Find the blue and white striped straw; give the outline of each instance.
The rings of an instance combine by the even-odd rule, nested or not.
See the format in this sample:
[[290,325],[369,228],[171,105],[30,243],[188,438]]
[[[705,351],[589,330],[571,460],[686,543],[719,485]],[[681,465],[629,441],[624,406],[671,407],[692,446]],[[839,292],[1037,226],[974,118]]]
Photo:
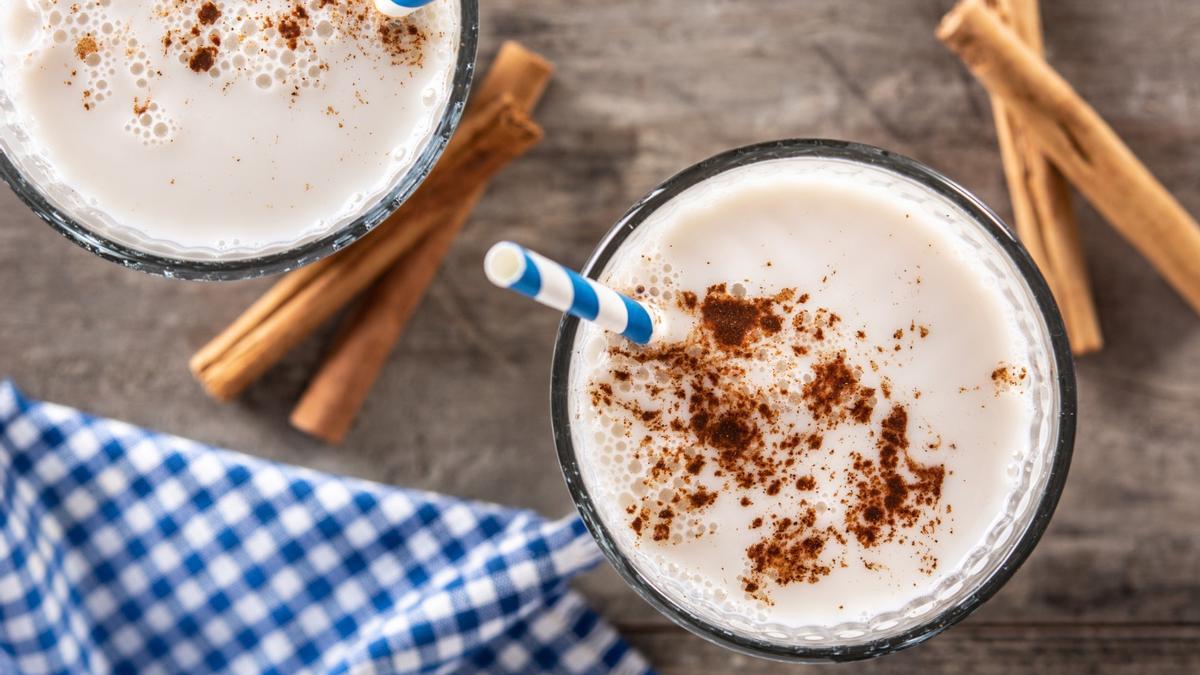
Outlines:
[[484,265],[489,280],[497,286],[510,289],[532,298],[540,303],[596,324],[601,327],[618,333],[638,344],[648,344],[653,336],[654,327],[650,312],[642,304],[521,246],[508,241],[495,244],[486,254]]
[[374,0],[378,10],[389,17],[398,18],[405,16],[428,4],[434,0]]

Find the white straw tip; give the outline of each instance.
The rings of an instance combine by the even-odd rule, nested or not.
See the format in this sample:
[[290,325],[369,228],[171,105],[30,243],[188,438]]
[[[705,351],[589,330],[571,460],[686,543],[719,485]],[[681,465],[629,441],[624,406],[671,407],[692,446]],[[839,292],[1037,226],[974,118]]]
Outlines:
[[521,279],[525,272],[526,262],[524,250],[515,243],[504,241],[493,245],[486,254],[484,261],[484,270],[489,280],[494,284],[503,288],[508,288]]
[[375,0],[375,6],[380,12],[389,17],[396,18],[400,18],[409,15],[421,7],[413,7],[405,6],[391,0]]

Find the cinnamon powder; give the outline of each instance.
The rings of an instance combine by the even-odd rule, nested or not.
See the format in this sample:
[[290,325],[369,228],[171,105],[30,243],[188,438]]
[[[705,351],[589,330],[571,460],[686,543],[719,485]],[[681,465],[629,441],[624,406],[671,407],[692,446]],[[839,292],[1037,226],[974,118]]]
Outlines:
[[728,292],[725,283],[710,287],[700,308],[703,325],[719,345],[726,348],[744,348],[759,334],[773,335],[781,330],[782,322],[773,312],[775,300],[771,298],[748,299],[736,297]]
[[908,418],[906,408],[894,404],[887,416],[882,422],[877,447],[879,452],[877,460],[855,455],[852,477],[857,487],[855,497],[846,503],[845,528],[863,547],[868,548],[893,539],[900,528],[912,528],[938,504],[946,469],[941,465],[921,465],[909,457]]
[[199,9],[197,13],[197,19],[201,25],[213,25],[222,15],[221,11],[213,2],[204,2]]
[[99,52],[99,46],[95,38],[90,35],[86,35],[77,41],[74,51],[78,59],[85,60],[91,55]]
[[[258,10],[252,5],[248,16],[236,18],[238,22],[249,21],[254,28],[245,34],[239,26],[235,27],[216,2],[206,0],[197,6],[189,2],[171,2],[163,10],[166,23],[176,25],[187,20],[192,26],[187,30],[166,29],[160,41],[165,54],[176,49],[191,70],[198,73],[207,72],[228,53],[222,51],[223,38],[228,31],[241,36],[266,33],[275,29],[285,48],[294,52],[303,52],[293,61],[313,60],[314,45],[309,39],[326,39],[328,34],[320,32],[313,38],[316,24],[305,3],[295,2],[291,8],[280,14]],[[394,67],[421,68],[431,40],[439,36],[428,32],[418,18],[391,19],[380,14],[370,3],[357,0],[320,0],[315,9],[322,10],[321,19],[341,39],[358,46],[358,53],[349,58],[382,57]],[[83,38],[75,50],[82,60],[97,49],[92,38]],[[306,73],[295,73],[300,82],[310,79]],[[318,67],[325,70],[331,65],[322,62]],[[234,74],[243,68],[238,66],[231,69]],[[186,17],[171,17],[186,12]]]
[[[589,384],[592,404],[646,431],[633,457],[649,468],[643,479],[646,494],[627,509],[633,535],[666,544],[691,536],[703,536],[703,512],[731,493],[743,508],[754,505],[747,492],[791,500],[797,511],[772,514],[763,537],[746,550],[747,570],[742,577],[744,592],[770,603],[770,586],[818,582],[836,566],[848,564],[841,553],[850,539],[865,550],[894,539],[901,530],[922,526],[935,527],[945,469],[941,464],[925,465],[909,456],[907,408],[895,399],[885,415],[878,419],[876,388],[863,383],[863,371],[840,343],[865,339],[864,331],[844,329],[842,317],[826,308],[801,309],[793,302],[808,303],[810,296],[789,288],[773,296],[747,297],[720,284],[709,287],[702,298],[686,290],[677,294],[677,307],[695,320],[695,329],[681,342],[641,347],[620,342],[611,347],[612,379],[628,391],[639,386],[630,373],[639,367],[654,372],[656,394],[644,399],[618,392],[606,381]],[[843,425],[865,426],[877,441],[871,454],[856,448],[830,448],[828,452],[852,452],[853,468],[841,476],[815,474],[798,460],[808,453],[823,452],[825,432]],[[778,386],[753,386],[743,363],[763,350],[795,369],[795,358],[810,360],[804,385],[790,391]],[[810,500],[815,491],[831,489],[842,497],[845,516],[841,522],[822,522]],[[810,413],[813,428],[795,428],[794,416],[779,414],[797,404]],[[760,517],[742,525],[752,529],[765,526]],[[924,564],[926,568],[936,567],[936,558]]]
[[816,583],[832,571],[831,565],[821,557],[829,541],[838,539],[838,534],[831,528],[818,528],[815,509],[808,507],[798,518],[784,517],[776,521],[769,535],[746,550],[747,557],[750,562],[750,572],[742,578],[744,590],[753,596],[769,601],[769,597],[759,594],[769,580],[781,585],[799,582]]
[[218,51],[215,46],[200,46],[192,54],[187,64],[191,70],[198,73],[209,71],[215,63]]

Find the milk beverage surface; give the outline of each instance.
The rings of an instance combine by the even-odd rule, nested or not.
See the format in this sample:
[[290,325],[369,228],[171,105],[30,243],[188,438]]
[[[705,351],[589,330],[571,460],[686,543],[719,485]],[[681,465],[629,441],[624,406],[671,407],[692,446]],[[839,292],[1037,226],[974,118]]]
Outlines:
[[885,170],[839,160],[794,158],[740,167],[694,186],[648,217],[607,264],[600,279],[659,311],[656,341],[644,349],[589,325],[581,325],[572,356],[569,409],[572,439],[585,484],[608,532],[644,578],[675,603],[721,627],[785,640],[838,635],[832,628],[869,630],[884,617],[913,617],[934,610],[970,588],[970,578],[1020,517],[1049,446],[1054,405],[1052,359],[1041,317],[1014,267],[976,223],[931,191]]
[[367,209],[409,169],[443,115],[454,76],[460,19],[454,0],[440,0],[402,20],[385,20],[369,0],[5,0],[0,6],[0,145],[36,185],[86,226],[139,249],[192,258],[236,258],[278,250],[337,229]]

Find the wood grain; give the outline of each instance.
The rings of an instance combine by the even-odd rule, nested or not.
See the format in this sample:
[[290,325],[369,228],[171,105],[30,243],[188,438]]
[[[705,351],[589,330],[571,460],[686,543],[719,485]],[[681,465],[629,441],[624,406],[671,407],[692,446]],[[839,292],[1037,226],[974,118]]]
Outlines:
[[[0,371],[31,394],[262,456],[391,483],[561,513],[572,508],[554,458],[546,397],[555,313],[529,311],[524,299],[493,290],[478,268],[486,247],[501,237],[519,240],[566,264],[581,264],[604,231],[651,186],[694,161],[737,145],[786,136],[826,136],[878,144],[915,157],[953,177],[1010,219],[987,97],[931,32],[952,1],[738,0],[487,0],[483,5],[481,61],[488,61],[504,38],[518,39],[550,57],[559,68],[537,115],[547,132],[543,144],[502,172],[465,230],[385,369],[344,447],[332,450],[288,427],[287,415],[331,337],[330,330],[310,337],[231,407],[208,400],[187,373],[186,358],[266,289],[270,283],[191,284],[132,273],[79,251],[33,217],[8,190],[0,189]],[[1066,492],[1042,544],[1005,588],[961,625],[901,655],[824,672],[1184,673],[1200,671],[1200,489],[1200,321],[1144,261],[1090,209],[1077,213],[1107,340],[1105,350],[1079,362],[1079,437]],[[1048,55],[1190,211],[1200,213],[1200,61],[1200,3],[1190,0],[1131,3],[1124,0],[1047,0],[1042,3]],[[721,651],[667,623],[602,566],[578,585],[666,673],[803,672]]]

